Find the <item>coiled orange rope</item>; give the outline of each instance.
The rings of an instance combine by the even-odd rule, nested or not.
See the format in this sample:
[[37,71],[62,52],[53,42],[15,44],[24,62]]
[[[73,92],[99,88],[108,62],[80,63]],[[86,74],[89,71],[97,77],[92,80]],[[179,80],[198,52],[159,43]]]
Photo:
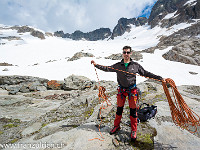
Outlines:
[[[200,118],[195,112],[191,110],[185,102],[183,98],[180,93],[179,93],[174,81],[172,79],[168,78],[164,80],[166,81],[162,81],[163,88],[165,93],[168,100],[169,105],[173,122],[177,125],[181,127],[183,129],[185,129],[192,133],[195,133],[197,130],[197,126],[200,126]],[[172,92],[174,99],[173,101],[172,99],[169,90],[167,86],[167,83],[172,88]]]

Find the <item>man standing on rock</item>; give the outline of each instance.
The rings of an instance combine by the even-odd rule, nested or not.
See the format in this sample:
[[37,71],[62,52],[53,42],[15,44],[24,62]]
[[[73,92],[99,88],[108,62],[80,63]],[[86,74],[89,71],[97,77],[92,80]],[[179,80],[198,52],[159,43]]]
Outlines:
[[[163,78],[147,71],[139,64],[138,63],[133,61],[130,57],[132,53],[131,47],[129,46],[124,46],[123,49],[123,55],[122,53],[123,58],[121,61],[111,66],[103,66],[96,64],[94,60],[91,61],[91,65],[92,64],[97,68],[104,71],[111,72],[116,72],[117,74],[117,80],[119,85],[118,89],[117,100],[117,109],[116,116],[114,122],[114,127],[111,129],[110,134],[113,134],[120,130],[120,122],[122,117],[123,109],[127,95],[128,97],[130,111],[131,131],[131,140],[134,141],[136,140],[137,122],[137,113],[136,108],[137,98],[136,77],[136,73],[141,74],[139,75],[143,76],[160,80],[163,80]],[[134,74],[129,74],[118,70],[120,70],[126,71],[132,73]]]

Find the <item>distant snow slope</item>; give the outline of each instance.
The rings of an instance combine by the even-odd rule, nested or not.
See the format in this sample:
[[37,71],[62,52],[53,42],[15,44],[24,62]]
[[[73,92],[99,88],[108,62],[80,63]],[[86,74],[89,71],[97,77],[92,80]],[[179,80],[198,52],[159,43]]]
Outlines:
[[[0,63],[5,62],[16,66],[0,66],[0,75],[25,75],[41,77],[51,80],[62,80],[72,74],[81,75],[88,77],[93,80],[97,80],[94,68],[90,63],[91,60],[95,60],[97,64],[107,65],[111,65],[119,61],[106,59],[104,57],[122,52],[122,47],[129,44],[134,50],[139,51],[157,45],[162,34],[163,35],[169,35],[180,29],[190,26],[190,24],[182,24],[184,23],[174,26],[169,29],[157,27],[152,29],[147,25],[137,27],[133,26],[130,32],[126,32],[123,36],[117,37],[113,40],[93,41],[75,41],[68,39],[64,39],[56,37],[48,37],[44,40],[31,36],[29,33],[17,33],[17,30],[5,29],[5,25],[0,25],[0,37],[16,36],[21,37],[22,40],[14,40],[10,41],[6,39],[1,39],[0,42],[6,44],[0,44]],[[138,62],[147,70],[155,74],[160,75],[165,78],[171,78],[175,81],[177,85],[200,85],[200,70],[199,66],[190,65],[177,62],[167,61],[161,55],[170,50],[171,46],[164,50],[156,50],[154,54],[143,53],[143,59]],[[80,51],[92,53],[95,57],[87,57],[72,61],[67,61],[67,59],[73,56],[77,52],[82,52]],[[97,70],[100,78],[100,80],[109,80],[116,81],[116,73],[109,73]],[[147,79],[138,76],[138,83]],[[195,75],[189,73],[190,72],[195,72],[199,74]],[[9,71],[3,71],[6,67]]]

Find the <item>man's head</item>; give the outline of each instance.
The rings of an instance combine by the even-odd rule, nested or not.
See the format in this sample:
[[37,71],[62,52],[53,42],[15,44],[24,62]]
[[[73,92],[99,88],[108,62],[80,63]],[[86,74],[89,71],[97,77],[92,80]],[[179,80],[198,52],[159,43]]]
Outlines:
[[132,53],[132,51],[130,50],[132,50],[130,46],[124,46],[123,49],[123,55],[124,61],[130,61],[130,57]]

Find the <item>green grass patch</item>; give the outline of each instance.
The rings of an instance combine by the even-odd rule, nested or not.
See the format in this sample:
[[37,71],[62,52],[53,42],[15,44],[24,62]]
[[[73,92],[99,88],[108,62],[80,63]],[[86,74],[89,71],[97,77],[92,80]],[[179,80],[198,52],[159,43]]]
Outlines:
[[0,135],[4,133],[3,131],[0,131]]
[[15,138],[17,139],[13,139],[12,141],[9,142],[12,144],[18,141],[20,139]]
[[48,125],[47,123],[43,123],[42,126],[42,128]]
[[18,127],[18,125],[14,124],[6,124],[8,125],[4,125],[3,128],[9,128]]
[[93,113],[94,112],[94,108],[92,108],[89,110],[84,112],[84,117],[86,118],[90,117]]
[[8,118],[2,117],[4,118],[0,118],[0,122],[9,123],[20,123],[21,122],[20,119],[14,119]]
[[129,106],[126,106],[125,109],[129,109]]
[[152,150],[154,149],[154,145],[153,145],[154,143],[153,138],[151,134],[147,134],[137,133],[137,140],[135,142],[131,142],[131,144],[133,148],[139,150],[137,149],[142,150]]

